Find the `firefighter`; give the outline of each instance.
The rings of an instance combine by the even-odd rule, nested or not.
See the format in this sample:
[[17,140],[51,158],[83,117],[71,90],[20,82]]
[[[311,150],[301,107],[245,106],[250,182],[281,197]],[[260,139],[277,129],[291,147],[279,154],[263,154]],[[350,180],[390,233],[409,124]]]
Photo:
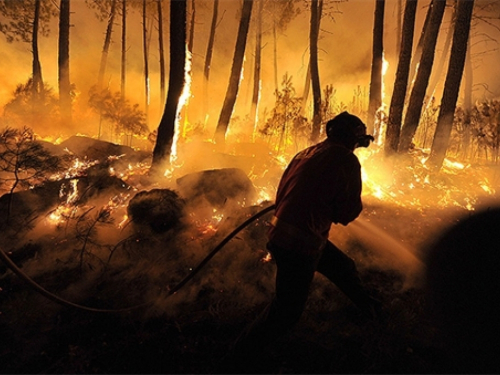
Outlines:
[[362,189],[361,168],[358,158],[353,151],[358,147],[367,147],[374,138],[366,133],[366,126],[359,118],[347,112],[342,112],[326,123],[327,139],[300,152],[294,157],[286,169],[279,183],[275,204],[275,214],[271,221],[267,246],[277,266],[275,297],[264,313],[237,342],[234,353],[238,357],[247,355],[274,341],[288,331],[299,319],[304,309],[315,270],[322,273],[350,298],[359,309],[369,317],[374,317],[380,309],[380,303],[369,295],[362,286],[354,261],[328,240],[329,231],[332,223],[346,225],[358,217],[362,210],[361,193]]

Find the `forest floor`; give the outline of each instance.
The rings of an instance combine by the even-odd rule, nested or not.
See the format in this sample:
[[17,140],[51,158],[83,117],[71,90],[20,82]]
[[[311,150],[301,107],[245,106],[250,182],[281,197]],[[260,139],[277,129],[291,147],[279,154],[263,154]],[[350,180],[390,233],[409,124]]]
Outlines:
[[[108,206],[109,197],[100,190],[94,198],[90,186],[103,186],[118,197],[125,193],[122,181],[106,175],[105,183],[78,181],[87,201],[82,203],[79,217],[55,226],[44,219],[25,227],[14,228],[19,245],[4,230],[0,231],[0,247],[10,249],[17,256],[16,263],[36,282],[51,292],[81,305],[104,309],[114,309],[146,303],[145,307],[117,313],[92,312],[60,305],[42,296],[0,263],[0,372],[6,374],[71,373],[127,374],[148,373],[191,374],[242,373],[304,374],[321,373],[459,373],[443,338],[443,334],[432,318],[425,286],[425,259],[431,243],[443,230],[457,222],[457,217],[470,214],[467,210],[452,204],[439,208],[437,197],[453,198],[471,189],[473,171],[467,170],[459,178],[470,185],[463,187],[449,176],[430,185],[422,178],[419,184],[404,196],[412,202],[406,207],[375,199],[367,199],[362,216],[346,227],[333,226],[330,239],[356,261],[362,280],[369,291],[382,302],[383,319],[368,320],[337,288],[320,274],[314,278],[304,314],[291,332],[269,347],[264,355],[249,354],[252,363],[229,363],[225,359],[237,337],[258,315],[272,298],[275,268],[273,262],[265,262],[265,225],[253,223],[227,244],[196,277],[174,295],[168,295],[168,288],[177,283],[227,234],[259,207],[238,208],[239,214],[227,213],[215,232],[209,224],[200,229],[194,225],[196,217],[182,230],[139,238],[131,226],[121,229],[111,225],[94,208]],[[36,203],[45,203],[48,216],[49,203],[58,199],[61,182],[49,192],[42,191]],[[417,191],[431,202],[424,207],[413,206],[421,199]],[[404,171],[414,180],[415,171],[404,167]]]
[[[381,266],[380,262],[373,261],[373,254],[360,244],[355,245],[351,243],[349,253],[358,263],[361,276],[366,286],[383,304],[384,320],[370,320],[364,317],[336,287],[319,275],[314,279],[306,309],[300,321],[289,334],[270,346],[268,353],[255,361],[253,367],[233,365],[230,369],[225,367],[224,358],[237,336],[260,313],[264,303],[238,304],[222,294],[217,295],[208,290],[189,303],[183,305],[173,314],[144,314],[138,311],[115,314],[95,313],[59,306],[39,295],[7,270],[3,275],[0,296],[0,351],[1,373],[151,373],[188,374],[207,373],[450,373],[457,372],[443,344],[439,330],[432,322],[427,312],[425,292],[420,282],[407,283],[407,276],[393,267]],[[420,212],[392,208],[367,206],[366,215],[393,234],[413,225],[413,241],[423,242],[423,232],[437,231],[455,222],[456,211],[435,210],[424,215]],[[36,282],[56,288],[58,284],[71,282],[72,274],[63,271],[38,278]],[[88,305],[95,305],[103,301],[93,295],[79,302]],[[112,291],[105,295],[111,299]],[[115,300],[114,305],[124,306]],[[118,293],[116,299],[124,298]],[[272,262],[268,267],[273,272]]]

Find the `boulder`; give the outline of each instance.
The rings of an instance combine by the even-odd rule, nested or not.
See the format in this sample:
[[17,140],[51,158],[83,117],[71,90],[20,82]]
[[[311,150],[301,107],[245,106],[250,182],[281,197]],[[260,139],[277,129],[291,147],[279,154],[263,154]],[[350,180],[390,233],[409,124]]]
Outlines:
[[177,184],[180,194],[190,202],[195,204],[200,202],[203,199],[215,208],[219,209],[229,205],[235,205],[242,206],[244,202],[247,206],[251,204],[256,197],[256,190],[252,182],[242,170],[237,168],[225,168],[219,169],[207,170],[189,174],[177,179]]
[[175,191],[168,189],[153,189],[149,191],[142,191],[136,194],[130,201],[127,210],[129,216],[134,226],[140,230],[147,228],[158,234],[164,233],[179,226],[184,215],[184,208],[185,204]]

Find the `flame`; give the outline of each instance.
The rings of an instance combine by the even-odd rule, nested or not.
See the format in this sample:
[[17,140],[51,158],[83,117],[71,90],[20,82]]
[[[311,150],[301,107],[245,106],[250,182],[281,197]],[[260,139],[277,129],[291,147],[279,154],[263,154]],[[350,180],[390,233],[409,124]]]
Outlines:
[[181,112],[185,105],[187,105],[191,96],[191,85],[192,55],[186,47],[186,54],[184,74],[184,83],[183,90],[179,99],[176,116],[174,137],[172,145],[172,149],[170,157],[170,162],[172,163],[176,161],[178,156],[177,149],[179,139],[179,135],[183,134],[185,137],[184,130],[181,132],[180,125]]
[[66,184],[62,183],[59,193],[59,197],[62,198],[66,195],[66,201],[58,206],[54,211],[52,211],[48,217],[49,222],[56,225],[60,224],[64,222],[69,218],[73,217],[76,213],[77,208],[75,204],[78,199],[78,179],[71,179],[70,182],[70,186],[68,191],[66,191]]

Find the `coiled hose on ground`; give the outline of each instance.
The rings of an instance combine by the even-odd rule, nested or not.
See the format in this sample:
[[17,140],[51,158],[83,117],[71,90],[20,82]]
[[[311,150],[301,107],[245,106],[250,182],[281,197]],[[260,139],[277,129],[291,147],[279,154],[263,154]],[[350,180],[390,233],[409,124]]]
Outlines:
[[[91,312],[108,313],[120,313],[138,309],[146,306],[150,304],[149,302],[121,309],[99,309],[77,304],[62,298],[48,291],[23,272],[9,257],[0,247],[0,258],[8,268],[12,271],[19,277],[25,281],[36,291],[47,298],[63,306],[75,308]],[[213,249],[188,275],[172,288],[169,291],[169,295],[176,293],[194,277],[233,237],[251,223],[274,209],[274,204],[259,211],[246,220],[230,233],[221,241]]]

